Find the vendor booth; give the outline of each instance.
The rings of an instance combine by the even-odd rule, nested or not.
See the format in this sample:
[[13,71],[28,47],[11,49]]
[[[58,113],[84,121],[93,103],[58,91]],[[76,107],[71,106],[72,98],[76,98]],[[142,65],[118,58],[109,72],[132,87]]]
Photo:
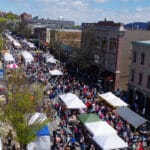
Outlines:
[[18,41],[14,40],[13,41],[13,45],[16,49],[21,48],[21,45]]
[[4,61],[7,62],[14,62],[15,60],[13,56],[9,53],[5,53],[4,56]]
[[47,63],[51,63],[54,64],[58,61],[53,57],[47,57],[46,60]]
[[49,72],[51,76],[59,76],[63,75],[63,72],[60,71],[56,69],[52,70],[49,71]]
[[88,131],[94,136],[110,136],[116,134],[117,134],[116,130],[110,126],[107,122],[103,121],[95,121],[97,122],[92,122],[86,123],[84,124]]
[[33,58],[32,54],[27,51],[23,51],[22,54],[23,57],[26,63],[32,63],[30,62],[34,61],[34,56]]
[[98,94],[98,95],[101,101],[102,99],[104,101],[113,107],[115,108],[123,106],[128,106],[128,104],[126,103],[118,97],[116,96],[111,92],[107,92],[103,94]]
[[117,134],[111,134],[113,135],[105,136],[97,136],[93,137],[93,139],[96,143],[98,145],[104,150],[108,150],[119,149],[127,148],[128,146],[128,144],[121,139]]
[[[50,136],[50,132],[48,126],[49,125],[46,125],[36,133],[36,139],[32,142],[27,145],[27,150],[50,150],[51,148]],[[29,125],[31,125],[36,122],[38,121],[42,122],[46,120],[47,119],[46,114],[42,113],[35,113],[31,118],[29,121]]]
[[99,117],[98,118],[97,114],[91,113],[87,114],[81,114],[77,116],[77,119],[83,124],[92,122],[96,122],[101,121]]
[[86,106],[75,94],[69,93],[65,93],[67,94],[63,94],[59,95],[59,97],[63,103],[64,103],[68,110],[69,109],[85,109],[86,107]]
[[11,43],[14,39],[13,37],[7,34],[6,35],[6,36]]
[[6,67],[6,68],[11,69],[15,69],[19,68],[17,64],[13,63],[14,64],[8,64]]
[[147,122],[147,120],[133,111],[127,107],[121,106],[123,107],[121,107],[117,109],[116,110],[115,112],[121,117],[134,127],[136,128]]

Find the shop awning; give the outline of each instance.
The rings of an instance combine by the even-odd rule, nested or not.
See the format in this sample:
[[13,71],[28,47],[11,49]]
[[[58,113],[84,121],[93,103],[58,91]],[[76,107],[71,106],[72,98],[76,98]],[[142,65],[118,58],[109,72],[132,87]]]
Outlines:
[[98,114],[91,113],[89,114],[81,114],[77,116],[77,118],[80,122],[84,124],[85,123],[95,122],[100,121],[100,118],[96,115]]
[[145,123],[147,120],[136,113],[127,107],[121,106],[123,107],[118,108],[116,111],[116,113],[120,115],[120,117],[121,117],[134,127],[136,128]]

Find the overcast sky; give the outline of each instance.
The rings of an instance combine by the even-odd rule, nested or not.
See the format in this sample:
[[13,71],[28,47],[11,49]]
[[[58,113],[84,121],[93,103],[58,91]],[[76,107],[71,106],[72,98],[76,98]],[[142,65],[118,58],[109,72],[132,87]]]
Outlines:
[[58,19],[59,17],[63,17],[65,21],[66,20],[71,20],[75,21],[75,24],[80,24],[83,22],[97,22],[100,20],[104,20],[105,16],[108,20],[114,20],[115,22],[130,23],[128,22],[139,21],[146,22],[150,21],[150,0],[0,0],[0,10],[3,11],[10,11],[19,14],[26,12],[32,14],[33,18],[34,16],[38,16],[41,18]]

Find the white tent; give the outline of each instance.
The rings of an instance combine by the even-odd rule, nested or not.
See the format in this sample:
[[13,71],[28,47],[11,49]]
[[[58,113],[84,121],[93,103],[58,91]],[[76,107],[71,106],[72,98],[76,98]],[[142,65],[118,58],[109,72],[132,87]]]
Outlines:
[[[36,139],[32,142],[27,145],[27,150],[49,150],[51,149],[50,134],[48,127],[49,126],[45,126],[39,131],[38,131],[36,135],[37,135]],[[47,118],[46,114],[42,113],[40,113],[36,112],[30,119],[28,123],[30,125],[31,125],[36,122],[42,122],[46,120]]]
[[6,35],[6,36],[9,40],[11,42],[15,39],[11,36],[7,34]]
[[93,137],[93,139],[97,144],[98,145],[104,150],[110,150],[114,149],[127,148],[128,146],[128,144],[121,139],[117,134],[111,134],[113,135],[105,136],[97,136]]
[[33,43],[29,42],[27,43],[30,48],[36,48],[36,47]]
[[63,75],[63,72],[60,71],[56,69],[52,70],[49,71],[49,72],[51,76],[58,76]]
[[27,146],[27,150],[51,150],[50,137],[51,136],[39,136],[41,137],[37,137],[35,141],[28,144]]
[[28,42],[25,38],[22,42],[26,44],[29,48],[35,48],[37,47],[33,44],[34,43]]
[[28,123],[30,125],[31,125],[36,122],[39,121],[37,122],[42,122],[47,119],[47,118],[46,114],[42,113],[40,113],[36,112],[30,119]]
[[107,135],[117,134],[116,130],[110,126],[107,122],[103,121],[99,121],[95,122],[92,122],[83,124],[85,125],[85,126],[88,130],[93,136],[107,136],[105,135],[109,136]]
[[31,53],[27,52],[28,51],[24,51],[23,50],[22,55],[24,58],[26,63],[29,63],[27,62],[32,63],[30,62],[34,61],[34,58]]
[[71,93],[66,93],[68,94],[63,94],[59,95],[59,97],[64,103],[68,109],[82,109],[86,108],[86,106],[76,95]]
[[13,57],[10,53],[5,53],[4,56],[4,61],[7,62],[11,61],[14,62],[15,61]]
[[4,149],[3,148],[2,144],[2,140],[0,136],[0,150]]
[[111,92],[107,92],[103,94],[98,94],[100,97],[101,98],[114,107],[128,106],[127,103],[126,103],[118,97],[116,96]]
[[54,57],[53,57],[47,57],[46,60],[47,64],[48,62],[51,63],[55,64],[57,61]]
[[16,48],[20,48],[21,46],[21,45],[18,41],[14,40],[13,39],[13,44]]

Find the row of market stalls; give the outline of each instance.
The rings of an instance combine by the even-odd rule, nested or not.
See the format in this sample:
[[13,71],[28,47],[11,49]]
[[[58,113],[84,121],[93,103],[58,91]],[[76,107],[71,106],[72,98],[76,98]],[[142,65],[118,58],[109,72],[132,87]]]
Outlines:
[[[26,63],[30,63],[35,60],[34,59],[34,58],[31,53],[27,51],[23,51],[21,54],[24,59]],[[11,53],[7,52],[4,54],[4,61],[5,63],[12,62],[10,63],[15,63],[15,59]]]
[[[98,145],[105,150],[111,149],[124,148],[128,147],[127,143],[124,142],[117,134],[116,130],[111,127],[107,122],[100,120],[100,119],[96,114],[90,113],[92,114],[81,114],[77,116],[77,118],[85,127],[92,136],[93,142],[94,140],[97,144]],[[74,109],[85,109],[88,107],[74,94],[70,93],[66,93],[66,94],[59,95],[60,100],[63,102],[67,109],[67,110]]]
[[26,45],[31,49],[36,49],[36,45],[35,47],[34,43],[30,42],[25,39],[21,42],[24,42],[22,43]]
[[[129,147],[128,146],[128,142],[127,144],[123,139],[119,137],[116,130],[112,127],[107,122],[100,119],[97,115],[98,114],[90,113],[87,114],[85,113],[78,115],[77,118],[84,126],[87,130],[92,136],[92,140],[101,148],[104,150],[120,149]],[[103,101],[103,102],[108,104],[109,106],[114,108],[114,112],[118,114],[121,118],[128,122],[130,125],[136,129],[142,125],[147,122],[147,120],[137,114],[130,109],[126,103],[119,98],[114,95],[113,93],[109,92],[108,93],[100,94],[99,95],[99,99],[97,100]],[[68,110],[76,110],[86,109],[87,107],[75,94],[71,93],[65,93],[67,94],[63,94],[59,95],[59,99],[62,101],[66,108],[66,113],[68,113]]]
[[10,35],[9,34],[5,34],[9,41],[12,42],[13,46],[17,49],[18,49],[22,47],[20,43],[14,38]]
[[115,149],[124,148],[128,147],[128,144],[121,139],[117,134],[116,130],[111,127],[107,122],[103,121],[101,121],[99,117],[95,114],[91,113],[93,114],[82,114],[77,116],[78,120],[83,124],[90,133],[92,136],[93,141],[95,141],[97,145],[98,145],[104,150],[108,150]]
[[100,100],[106,103],[111,107],[115,109],[115,112],[131,125],[135,128],[137,128],[141,126],[143,124],[147,122],[147,120],[133,111],[129,108],[127,103],[126,103],[118,97],[116,96],[111,92],[109,92],[102,94],[98,94],[99,98],[99,100]]

